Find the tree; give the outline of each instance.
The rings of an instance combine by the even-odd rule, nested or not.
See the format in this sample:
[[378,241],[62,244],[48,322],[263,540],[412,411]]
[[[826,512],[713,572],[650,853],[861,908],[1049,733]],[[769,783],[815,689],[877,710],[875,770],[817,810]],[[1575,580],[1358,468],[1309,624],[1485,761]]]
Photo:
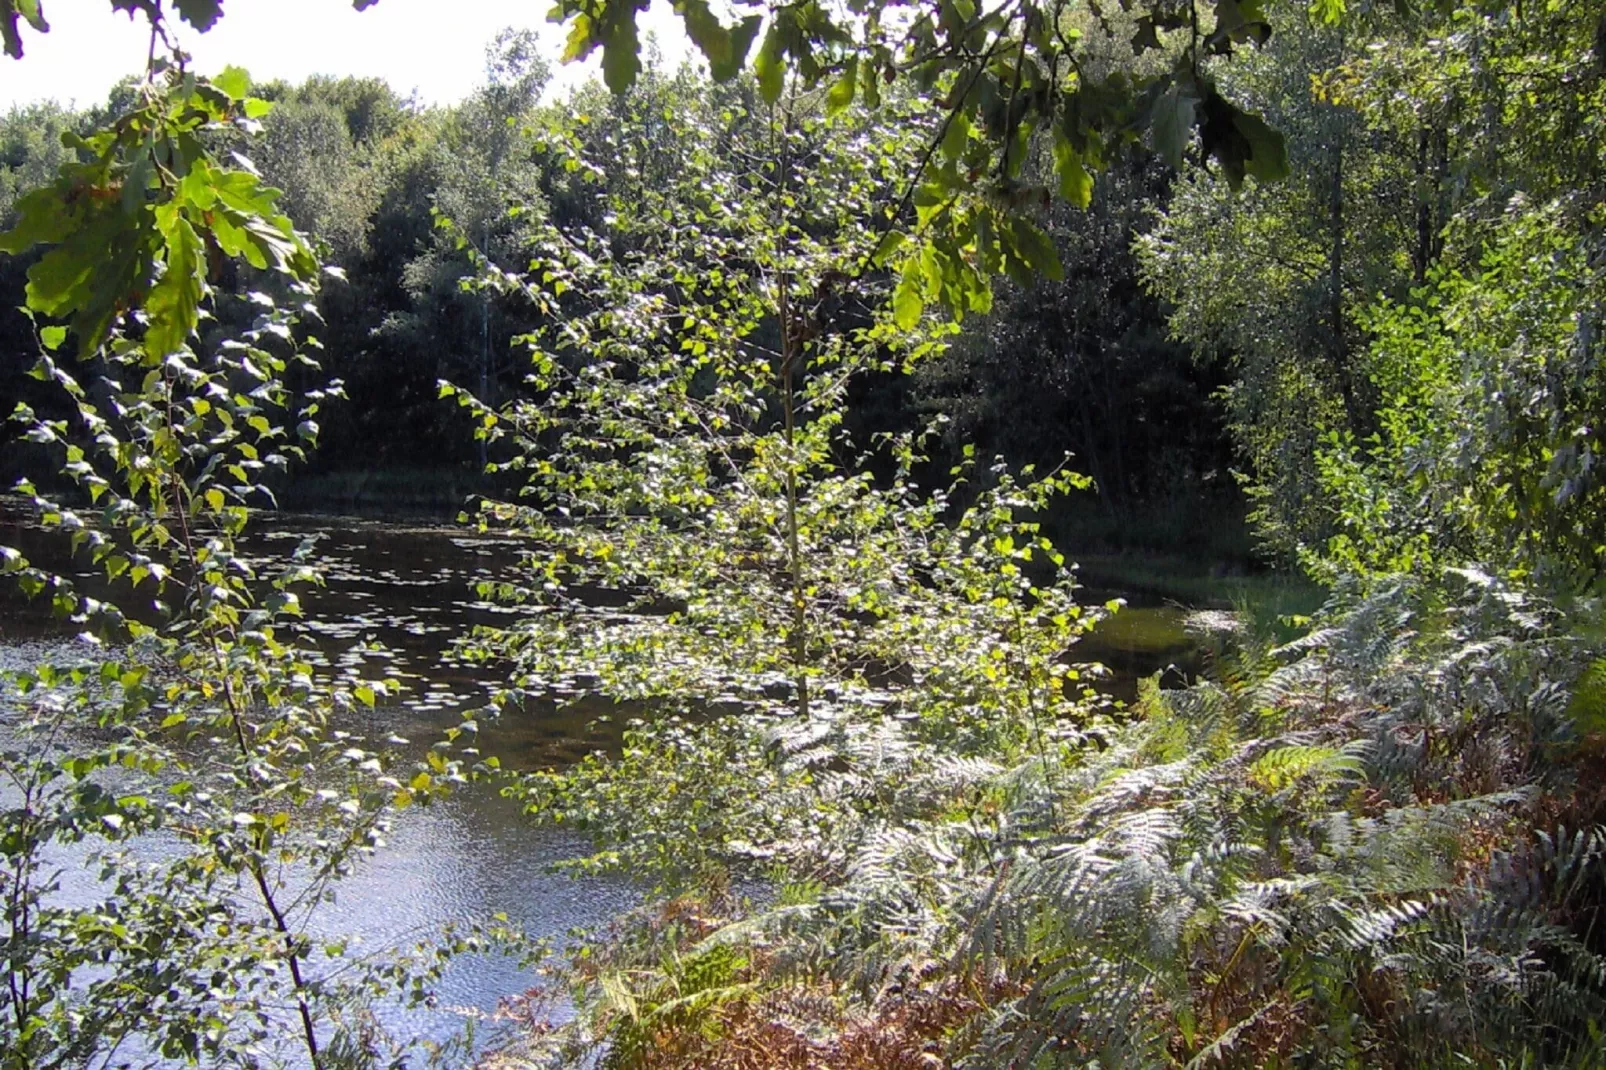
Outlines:
[[1232,83],[1288,135],[1291,176],[1275,186],[1235,192],[1218,176],[1197,172],[1181,175],[1153,230],[1137,242],[1147,284],[1171,306],[1171,330],[1203,359],[1225,366],[1232,379],[1225,406],[1255,505],[1254,521],[1268,551],[1289,560],[1301,538],[1318,538],[1330,518],[1316,484],[1313,460],[1316,439],[1330,429],[1368,430],[1371,389],[1355,355],[1365,346],[1356,316],[1379,291],[1403,296],[1412,280],[1403,260],[1419,228],[1408,182],[1417,152],[1416,135],[1368,128],[1360,111],[1325,88],[1366,45],[1353,29],[1294,24],[1231,73]]
[[1606,408],[1597,337],[1603,278],[1564,220],[1565,210],[1555,204],[1521,209],[1495,231],[1474,269],[1437,268],[1412,302],[1379,302],[1364,320],[1372,339],[1364,360],[1380,396],[1375,415],[1378,431],[1366,438],[1334,431],[1314,451],[1319,481],[1337,520],[1328,540],[1303,547],[1306,566],[1319,575],[1433,572],[1471,559],[1553,587],[1583,587],[1596,580],[1606,562],[1606,529],[1601,525],[1603,485],[1595,470],[1602,447],[1599,416]]
[[[517,627],[481,636],[478,655],[514,659],[508,702],[585,673],[603,695],[683,711],[736,695],[748,708],[737,734],[753,740],[772,724],[835,738],[863,731],[909,732],[966,753],[1004,737],[1023,747],[1082,698],[1056,660],[1096,615],[1074,605],[1072,575],[1036,531],[1032,512],[1084,480],[1064,472],[1018,481],[1005,473],[954,519],[946,491],[923,496],[911,481],[920,439],[897,437],[876,448],[845,435],[842,410],[853,379],[899,362],[917,362],[938,349],[942,330],[900,326],[883,299],[888,282],[849,274],[880,240],[858,223],[897,188],[888,181],[918,147],[908,134],[867,117],[829,122],[798,98],[771,109],[747,93],[682,98],[672,113],[682,162],[672,185],[631,188],[615,199],[614,253],[586,232],[547,231],[532,276],[510,279],[547,313],[549,325],[532,335],[537,397],[494,410],[462,395],[493,437],[512,435],[521,448],[507,467],[529,474],[519,502],[488,505],[485,522],[508,525],[544,546],[531,568],[548,579],[544,588],[505,587],[497,593],[531,608]],[[709,835],[685,844],[679,858],[630,856],[676,877],[695,858],[718,858],[725,845]],[[619,619],[589,606],[578,593],[600,583],[642,612]],[[883,485],[869,467],[884,458],[896,471]],[[1032,561],[1043,562],[1044,580],[1028,581]]]
[[313,100],[305,92],[292,99],[280,100],[264,119],[262,135],[252,147],[255,161],[267,180],[284,190],[283,208],[290,217],[328,244],[330,254],[339,262],[349,262],[362,254],[382,186],[363,161],[345,112],[333,103]]
[[[9,228],[17,222],[17,203],[20,198],[51,179],[71,155],[61,140],[65,134],[83,132],[84,121],[51,104],[11,110],[0,122],[0,227]],[[33,344],[32,331],[24,318],[13,314],[0,317],[0,384],[0,410],[9,413],[18,401],[41,402],[39,385],[26,376]],[[22,473],[15,467],[17,454],[26,450],[20,441],[19,429],[8,423],[0,432],[0,478],[14,479]],[[0,287],[8,294],[21,295],[32,257],[12,256],[0,260]]]
[[[677,8],[717,81],[728,80],[746,68],[749,54],[763,99],[776,102],[790,72],[808,89],[825,86],[833,109],[861,100],[872,108],[881,105],[883,84],[901,81],[940,118],[924,155],[914,162],[906,197],[886,210],[900,227],[912,208],[920,242],[898,260],[905,267],[924,259],[936,278],[927,293],[908,286],[904,301],[935,299],[956,316],[985,306],[989,278],[999,270],[1057,272],[1052,248],[1014,208],[1058,191],[1074,202],[1085,205],[1092,178],[1125,142],[1145,132],[1174,164],[1196,136],[1203,157],[1216,161],[1233,183],[1280,178],[1287,168],[1280,134],[1218,92],[1212,65],[1242,45],[1267,41],[1272,27],[1260,3],[1225,0],[1208,8],[1164,0],[1115,16],[1094,5],[1085,19],[1065,0],[1018,0],[990,10],[970,3],[916,11],[907,19],[876,6],[863,18],[817,3],[770,5],[727,28],[703,0],[685,0]],[[616,93],[632,83],[641,69],[634,0],[563,0],[555,10],[571,28],[564,60],[582,58],[601,48],[605,81]],[[169,7],[160,0],[114,0],[113,6],[140,10],[161,34],[172,11],[203,33],[223,14],[220,0],[187,0]],[[11,56],[22,55],[24,22],[36,32],[48,30],[38,0],[0,0],[0,33]],[[1108,37],[1126,38],[1134,51],[1165,56],[1155,70],[1104,72],[1088,56],[1106,53]],[[1021,179],[1027,148],[1034,135],[1053,141],[1056,183],[1040,184]],[[1327,16],[1337,18],[1342,7],[1322,5]],[[375,0],[355,0],[360,10]]]
[[[1467,555],[1521,569],[1590,573],[1592,526],[1571,512],[1588,497],[1594,387],[1573,354],[1589,348],[1593,280],[1576,258],[1599,239],[1587,207],[1601,183],[1601,158],[1584,132],[1603,85],[1591,51],[1598,10],[1456,11],[1380,19],[1361,34],[1318,27],[1288,33],[1233,71],[1233,79],[1289,134],[1294,176],[1283,185],[1236,195],[1205,175],[1185,177],[1155,231],[1139,244],[1149,283],[1173,304],[1172,330],[1233,370],[1228,409],[1256,508],[1254,518],[1269,549],[1286,560],[1302,559],[1326,576],[1350,569],[1432,568]],[[1512,310],[1521,306],[1532,331],[1518,342]],[[1540,275],[1522,279],[1516,262]]]
[[[1588,653],[1555,625],[1554,608],[1476,571],[1446,591],[1388,582],[1364,599],[1345,587],[1313,633],[1275,652],[1252,631],[1218,654],[1222,678],[1172,693],[1148,681],[1136,715],[1111,724],[1084,692],[1071,641],[1094,613],[1075,604],[1070,577],[1029,519],[1081,479],[999,480],[961,509],[954,488],[917,489],[918,439],[853,440],[841,410],[853,377],[930,358],[950,332],[927,315],[899,324],[898,276],[848,273],[877,239],[854,224],[898,188],[885,180],[921,142],[848,110],[825,123],[795,96],[768,113],[739,83],[717,99],[681,98],[649,73],[635,91],[676,104],[660,139],[657,107],[622,109],[660,146],[679,146],[671,182],[621,180],[611,231],[545,230],[531,276],[491,278],[530,295],[547,321],[529,339],[538,396],[493,411],[445,384],[495,434],[521,446],[509,468],[526,476],[521,501],[490,503],[481,519],[535,539],[526,580],[484,588],[524,611],[513,625],[482,631],[467,650],[511,668],[503,715],[534,698],[581,693],[650,704],[652,716],[627,732],[623,754],[524,778],[517,790],[534,816],[582,828],[599,848],[585,864],[653,876],[677,898],[652,904],[574,957],[575,1021],[539,1037],[552,1060],[620,1066],[919,1065],[933,1057],[968,1066],[1347,1065],[1428,1058],[1591,1065],[1600,1055],[1586,1025],[1603,1004],[1590,898],[1606,857],[1599,832],[1550,831],[1552,807],[1599,809],[1561,792],[1533,805],[1529,784],[1569,784],[1589,763],[1567,712]],[[1535,276],[1534,297],[1495,307],[1472,352],[1569,322],[1571,275],[1538,280],[1543,242],[1500,272]],[[1400,419],[1444,424],[1464,395],[1451,391],[1423,418],[1415,395],[1399,401]],[[757,874],[774,893],[758,904],[723,890]],[[624,126],[595,136],[603,152],[642,141]],[[1491,851],[1489,829],[1530,826]],[[580,160],[574,172],[609,181],[603,162]],[[1453,323],[1467,324],[1474,302],[1444,306]]]
[[1067,449],[1096,483],[1099,507],[1070,511],[1076,548],[1086,551],[1098,530],[1125,546],[1155,545],[1215,556],[1221,549],[1201,542],[1212,530],[1201,518],[1233,509],[1230,445],[1213,395],[1222,375],[1217,368],[1197,360],[1191,348],[1167,336],[1163,305],[1144,287],[1132,241],[1149,227],[1175,176],[1153,156],[1134,154],[1134,158],[1109,170],[1086,210],[1058,204],[1045,218],[1044,230],[1055,243],[1066,277],[1003,287],[993,311],[970,322],[945,355],[915,374],[914,404],[950,415],[943,437],[952,449],[967,443],[1022,463],[1052,464]]
[[[289,466],[315,440],[328,389],[291,392],[287,373],[317,347],[300,315],[311,306],[320,265],[252,167],[215,151],[231,134],[247,132],[269,109],[237,68],[198,81],[175,55],[153,66],[116,125],[69,140],[75,152],[51,181],[21,197],[0,249],[13,254],[48,245],[29,268],[26,294],[37,359],[30,373],[53,392],[51,409],[21,406],[14,416],[78,495],[60,500],[23,481],[37,515],[129,597],[130,613],[0,546],[0,572],[84,633],[86,644],[4,676],[9,716],[0,758],[8,789],[0,846],[0,1030],[0,1066],[22,1068],[106,1066],[129,1054],[274,1066],[296,1048],[316,1069],[373,1057],[356,1018],[373,995],[391,990],[420,998],[454,941],[381,960],[342,962],[338,944],[314,945],[307,921],[331,883],[377,844],[394,808],[420,800],[467,772],[439,752],[405,773],[329,724],[333,709],[375,701],[372,684],[314,686],[310,664],[280,630],[298,606],[294,586],[314,578],[300,556],[281,576],[260,577],[234,544],[253,503],[272,500],[265,474]],[[218,261],[235,256],[264,275],[249,328],[203,340],[201,322],[230,299],[212,286]],[[99,863],[105,896],[94,903],[62,900],[55,852],[65,847]],[[137,847],[157,835],[173,848],[154,860]]]
[[[493,294],[487,291],[472,292],[459,283],[472,268],[463,246],[471,243],[478,255],[506,265],[517,261],[529,232],[529,220],[542,214],[530,130],[531,114],[550,76],[539,54],[537,38],[527,31],[504,30],[487,48],[487,84],[446,118],[430,156],[434,190],[431,211],[452,225],[456,239],[441,233],[406,266],[403,276],[416,306],[412,319],[392,318],[384,328],[389,335],[423,329],[444,359],[438,359],[436,377],[451,377],[465,364],[477,368],[478,393],[491,400],[497,380],[494,355],[505,346],[493,344]],[[499,329],[495,337],[499,344],[514,332]],[[481,449],[481,468],[487,459]]]

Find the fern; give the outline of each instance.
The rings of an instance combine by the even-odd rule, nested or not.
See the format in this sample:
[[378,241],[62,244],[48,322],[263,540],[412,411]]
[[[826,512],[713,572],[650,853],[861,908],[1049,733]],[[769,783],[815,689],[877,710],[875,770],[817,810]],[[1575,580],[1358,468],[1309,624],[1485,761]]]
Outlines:
[[[1447,599],[1407,582],[1342,591],[1306,639],[1242,655],[1236,676],[1175,691],[1144,688],[1139,719],[1100,734],[1100,746],[959,753],[916,721],[846,700],[810,719],[750,717],[720,760],[744,755],[751,788],[727,792],[731,823],[799,884],[770,907],[748,909],[683,945],[688,957],[728,948],[754,963],[740,980],[710,989],[709,1007],[778,985],[819,986],[867,1014],[946,983],[970,993],[974,1008],[946,1036],[954,1066],[1301,1066],[1592,1065],[1602,1049],[1592,1025],[1606,1015],[1606,966],[1594,920],[1606,897],[1606,832],[1592,826],[1529,831],[1552,786],[1569,782],[1575,683],[1591,665],[1591,652],[1551,628],[1551,609],[1490,579]],[[644,989],[696,1033],[700,1002]],[[654,761],[683,762],[700,752],[681,735],[677,750],[653,750]],[[618,995],[598,990],[597,1005],[624,1006]],[[711,726],[690,731],[692,740],[729,731]],[[643,977],[668,974],[645,955]]]

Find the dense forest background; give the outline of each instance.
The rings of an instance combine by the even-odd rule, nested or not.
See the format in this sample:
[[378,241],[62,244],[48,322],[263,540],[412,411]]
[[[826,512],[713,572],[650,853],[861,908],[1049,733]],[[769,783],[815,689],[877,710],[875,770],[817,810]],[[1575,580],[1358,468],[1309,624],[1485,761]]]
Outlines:
[[[676,117],[713,108],[711,122],[740,125],[732,108],[754,100],[688,71],[653,70],[622,99],[595,85],[558,100],[546,93],[550,72],[531,35],[507,31],[488,47],[484,87],[455,107],[424,107],[377,80],[319,77],[298,85],[264,83],[255,92],[276,104],[247,152],[268,183],[284,190],[282,208],[320,241],[343,278],[324,287],[318,297],[325,367],[344,382],[347,396],[326,421],[322,448],[278,488],[282,504],[305,509],[453,513],[468,494],[491,489],[468,421],[457,407],[438,400],[442,378],[482,392],[494,405],[519,395],[524,370],[510,343],[533,326],[532,312],[520,297],[464,286],[477,254],[509,270],[524,268],[531,235],[546,221],[608,230],[606,202],[634,173],[676,153]],[[1084,550],[1157,550],[1241,568],[1252,560],[1220,391],[1230,380],[1230,361],[1172,338],[1164,300],[1143,283],[1135,241],[1155,229],[1177,174],[1149,149],[1137,144],[1102,182],[1090,208],[1057,207],[1045,221],[1065,263],[1064,279],[1007,285],[991,315],[970,320],[953,351],[912,381],[892,374],[854,399],[861,427],[903,428],[938,412],[948,416],[942,471],[963,442],[1018,463],[1057,463],[1068,450],[1099,488],[1063,512],[1060,529]],[[0,121],[0,228],[14,223],[14,198],[52,175],[64,158],[61,133],[89,130],[125,105],[116,92],[104,107],[71,112],[49,103],[14,110]],[[0,396],[28,397],[29,325],[16,313],[0,317]],[[0,259],[0,290],[18,305],[30,256]],[[570,148],[598,161],[603,173],[583,175],[564,169]],[[7,444],[3,475],[12,479],[25,467],[20,445]],[[252,288],[248,269],[225,278],[222,288],[238,296]]]

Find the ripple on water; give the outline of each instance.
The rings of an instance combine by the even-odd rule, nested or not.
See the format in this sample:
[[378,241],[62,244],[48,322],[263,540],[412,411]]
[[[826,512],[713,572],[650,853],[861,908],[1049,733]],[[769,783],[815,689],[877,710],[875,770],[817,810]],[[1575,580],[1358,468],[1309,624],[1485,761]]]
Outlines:
[[[375,737],[409,737],[420,750],[486,700],[488,687],[499,682],[447,658],[449,640],[469,623],[486,621],[509,611],[473,593],[480,579],[513,579],[519,541],[464,538],[445,530],[397,529],[367,523],[345,531],[331,525],[280,524],[252,535],[244,548],[260,576],[273,575],[308,534],[322,535],[315,563],[327,586],[302,590],[305,617],[289,627],[309,647],[307,659],[325,677],[379,674],[401,679],[406,689],[392,708],[362,712],[363,721],[347,726]],[[312,925],[319,938],[352,940],[355,951],[377,951],[398,941],[411,942],[452,920],[487,919],[499,912],[534,939],[561,939],[573,928],[602,924],[636,900],[638,891],[626,880],[578,879],[549,871],[552,863],[584,853],[579,839],[532,826],[511,802],[487,785],[470,785],[440,803],[399,812],[387,845],[337,885],[334,901],[320,906]],[[513,767],[563,764],[610,743],[610,730],[590,725],[607,706],[561,711],[540,703],[519,717],[486,723],[478,744]],[[506,957],[474,956],[452,962],[438,988],[439,1006],[493,1011],[500,999],[523,992],[536,978]],[[102,652],[62,634],[43,616],[7,616],[0,605],[0,669],[26,669],[43,661],[88,662]],[[398,1034],[445,1039],[462,1027],[462,1015],[446,1009],[406,1008],[396,1001],[376,1009],[379,1019]],[[78,895],[94,895],[93,877],[70,883]]]

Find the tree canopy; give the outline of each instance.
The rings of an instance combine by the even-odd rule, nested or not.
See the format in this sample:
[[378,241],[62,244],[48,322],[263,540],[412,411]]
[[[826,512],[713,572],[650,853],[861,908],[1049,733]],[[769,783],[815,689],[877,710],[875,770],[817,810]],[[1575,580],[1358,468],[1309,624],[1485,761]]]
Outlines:
[[[1085,207],[1093,178],[1125,144],[1145,136],[1174,165],[1195,141],[1203,158],[1214,161],[1235,188],[1249,175],[1270,180],[1287,173],[1282,137],[1261,119],[1237,106],[1218,90],[1212,66],[1244,45],[1264,43],[1272,29],[1258,3],[1123,5],[1121,12],[1024,1],[989,9],[966,2],[910,12],[876,6],[840,10],[814,2],[769,6],[726,26],[703,1],[674,5],[718,82],[752,67],[761,98],[773,105],[790,78],[803,90],[822,88],[828,110],[842,110],[857,101],[874,110],[892,87],[929,108],[928,148],[913,164],[903,196],[881,210],[885,240],[866,260],[896,266],[904,273],[898,301],[906,310],[936,300],[957,317],[988,306],[991,276],[1002,270],[1019,277],[1061,271],[1054,248],[1019,208],[1056,194]],[[600,49],[605,80],[616,93],[631,85],[641,70],[636,3],[563,2],[552,13],[571,27],[564,59],[580,59]],[[178,93],[186,83],[209,89],[185,70],[185,57],[167,37],[173,17],[203,33],[224,15],[219,0],[112,0],[111,9],[145,17]],[[26,29],[49,31],[39,0],[7,0],[0,8],[0,25],[9,54],[22,56]],[[1036,132],[1053,141],[1053,180],[1024,171],[1028,146]],[[1153,53],[1155,60],[1112,69],[1099,62],[1112,41],[1139,58]],[[91,348],[104,326],[92,317],[78,323]],[[213,87],[224,99],[245,89],[233,75]],[[135,168],[136,141],[120,145],[120,167]]]

